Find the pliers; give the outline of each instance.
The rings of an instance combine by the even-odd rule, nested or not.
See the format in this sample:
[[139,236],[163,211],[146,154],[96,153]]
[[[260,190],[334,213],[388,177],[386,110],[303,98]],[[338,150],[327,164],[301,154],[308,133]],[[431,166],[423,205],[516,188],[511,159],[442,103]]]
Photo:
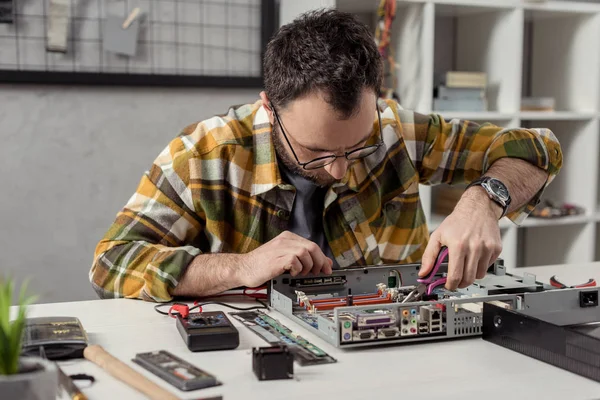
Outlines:
[[403,299],[402,303],[418,300],[423,294],[431,295],[434,289],[439,286],[444,285],[448,281],[446,277],[435,279],[435,277],[441,265],[448,256],[448,247],[443,246],[440,251],[433,267],[429,274],[423,278],[417,279],[418,284],[416,288],[412,291]]
[[550,284],[554,287],[562,289],[567,288],[578,288],[591,287],[595,287],[596,283],[595,279],[589,279],[587,282],[571,286],[566,285],[560,281],[556,278],[556,275],[553,275],[550,279]]

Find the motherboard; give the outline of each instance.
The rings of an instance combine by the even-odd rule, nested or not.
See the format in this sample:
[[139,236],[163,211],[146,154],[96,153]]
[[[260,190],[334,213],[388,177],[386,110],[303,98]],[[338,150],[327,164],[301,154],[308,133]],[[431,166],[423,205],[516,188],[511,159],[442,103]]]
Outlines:
[[[553,290],[552,286],[537,281],[534,275],[526,274],[522,277],[507,273],[501,259],[489,268],[486,277],[468,287],[454,291],[447,290],[444,285],[426,288],[418,293],[420,282],[418,275],[420,264],[382,265],[333,271],[332,275],[300,277],[283,276],[271,282],[269,298],[272,307],[339,348],[431,340],[437,340],[481,335],[483,318],[483,304],[488,303],[502,308],[515,310],[525,308],[525,295],[541,294]],[[436,282],[446,276],[448,264],[442,264],[432,282]]]

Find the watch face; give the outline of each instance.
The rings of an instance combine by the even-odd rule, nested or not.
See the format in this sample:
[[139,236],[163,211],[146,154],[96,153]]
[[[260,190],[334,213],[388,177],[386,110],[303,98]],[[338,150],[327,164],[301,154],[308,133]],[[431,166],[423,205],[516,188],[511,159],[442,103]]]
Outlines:
[[494,179],[490,179],[488,183],[491,190],[498,196],[503,199],[508,199],[509,195],[507,190],[505,186],[499,181]]

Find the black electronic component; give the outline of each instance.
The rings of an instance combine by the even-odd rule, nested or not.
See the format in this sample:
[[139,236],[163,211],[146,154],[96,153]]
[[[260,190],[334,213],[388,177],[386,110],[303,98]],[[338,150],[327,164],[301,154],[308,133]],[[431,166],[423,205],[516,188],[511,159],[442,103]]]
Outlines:
[[315,287],[344,286],[347,282],[345,276],[341,275],[342,276],[325,277],[301,278],[291,279],[290,286],[296,288],[300,288],[305,289]]
[[255,374],[259,380],[266,380],[289,379],[293,378],[293,363],[294,359],[293,355],[285,345],[277,345],[270,347],[265,347],[253,348],[252,368]]
[[216,312],[208,312],[190,313],[187,318],[177,315],[176,326],[188,348],[192,351],[225,350],[239,347],[239,333],[222,311]]
[[574,373],[600,382],[600,367],[597,356],[600,345],[600,333],[595,323],[579,325],[562,326],[513,310],[505,309],[484,301],[483,309],[482,339]]
[[579,294],[579,299],[580,307],[594,307],[599,305],[599,290],[593,290],[589,291],[581,291]]
[[286,345],[294,356],[295,361],[301,366],[312,365],[317,365],[337,362],[337,360],[318,347],[293,332],[285,326],[265,313],[259,310],[231,313],[229,314],[237,319],[252,331],[273,346],[282,345]]
[[221,385],[216,377],[200,369],[165,350],[161,350],[156,352],[138,353],[132,361],[146,369],[175,387],[183,391],[189,391]]
[[397,279],[394,275],[388,277],[388,281],[387,286],[390,288],[395,288],[397,285]]
[[83,350],[87,347],[88,341],[87,335],[79,319],[75,317],[56,316],[54,317],[43,317],[27,318],[25,324],[25,330],[23,339],[22,354],[28,356],[39,356],[42,349],[47,359],[52,360],[61,360],[79,358],[83,358]]

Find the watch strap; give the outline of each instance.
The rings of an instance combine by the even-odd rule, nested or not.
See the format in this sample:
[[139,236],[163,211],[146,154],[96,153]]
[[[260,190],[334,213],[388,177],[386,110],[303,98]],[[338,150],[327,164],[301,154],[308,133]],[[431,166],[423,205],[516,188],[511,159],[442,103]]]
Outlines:
[[498,198],[495,194],[490,191],[483,185],[492,179],[496,179],[488,176],[481,176],[470,183],[465,190],[466,190],[473,186],[482,186],[487,193],[489,198],[496,203],[501,207],[503,211],[500,219],[504,217],[507,213],[509,206],[511,202],[510,195],[505,203]]

